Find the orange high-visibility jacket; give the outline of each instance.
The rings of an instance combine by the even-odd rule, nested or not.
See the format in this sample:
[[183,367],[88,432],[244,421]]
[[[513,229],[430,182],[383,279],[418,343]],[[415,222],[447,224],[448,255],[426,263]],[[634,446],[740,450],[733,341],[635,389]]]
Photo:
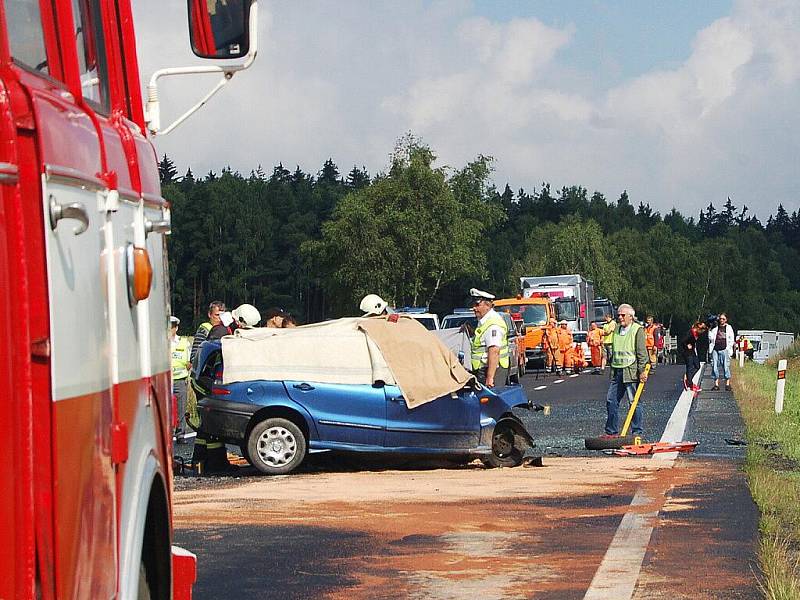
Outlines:
[[647,348],[651,348],[655,347],[655,331],[656,327],[654,323],[653,325],[645,326],[646,346]]
[[558,334],[557,327],[546,326],[542,340],[543,348],[546,350],[552,349],[554,350],[559,347],[558,339],[559,340]]
[[595,346],[599,346],[603,344],[602,337],[602,331],[599,327],[588,332],[587,338],[587,342],[590,347]]
[[559,327],[557,331],[558,331],[558,346],[561,351],[568,350],[571,346],[573,342],[573,337],[572,332],[568,329],[563,329]]
[[581,343],[576,343],[572,350],[572,359],[574,367],[585,367],[585,357],[582,345]]

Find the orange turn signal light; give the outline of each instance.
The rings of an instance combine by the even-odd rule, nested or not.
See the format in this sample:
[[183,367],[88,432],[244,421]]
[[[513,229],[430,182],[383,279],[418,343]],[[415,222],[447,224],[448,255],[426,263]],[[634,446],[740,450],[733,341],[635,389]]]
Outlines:
[[480,398],[480,403],[483,404],[488,404],[490,400],[489,397],[485,397],[485,396]]
[[131,305],[135,305],[138,301],[146,299],[149,295],[152,286],[153,272],[147,249],[129,244],[126,249],[126,260],[129,298]]

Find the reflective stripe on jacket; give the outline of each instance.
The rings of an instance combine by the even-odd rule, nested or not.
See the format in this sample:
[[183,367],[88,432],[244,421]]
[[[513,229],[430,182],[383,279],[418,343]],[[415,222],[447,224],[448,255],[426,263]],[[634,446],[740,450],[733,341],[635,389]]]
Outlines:
[[188,338],[184,336],[179,336],[177,343],[173,343],[171,352],[172,360],[171,366],[172,368],[172,376],[173,380],[181,380],[187,378],[189,374],[187,364],[190,359],[190,348]]
[[634,322],[627,329],[623,336],[618,332],[614,333],[612,344],[612,357],[611,366],[614,368],[623,368],[633,365],[636,361],[636,336],[639,330],[642,326]]
[[472,361],[472,366],[473,370],[477,370],[488,364],[488,349],[483,342],[483,335],[489,327],[494,326],[500,327],[503,334],[499,347],[499,366],[503,368],[509,368],[510,363],[509,358],[510,353],[508,341],[508,331],[506,323],[500,315],[494,315],[487,319],[476,327],[471,349]]

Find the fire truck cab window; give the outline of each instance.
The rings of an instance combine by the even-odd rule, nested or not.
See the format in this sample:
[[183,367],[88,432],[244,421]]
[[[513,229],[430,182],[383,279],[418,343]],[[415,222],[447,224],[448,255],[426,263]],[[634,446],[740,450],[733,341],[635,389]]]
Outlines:
[[48,64],[39,5],[39,0],[6,0],[5,7],[7,29],[11,54],[15,61],[41,73],[49,74]]
[[103,113],[109,113],[108,83],[104,41],[100,11],[99,0],[72,0],[75,38],[78,56],[78,63],[83,97],[88,100]]

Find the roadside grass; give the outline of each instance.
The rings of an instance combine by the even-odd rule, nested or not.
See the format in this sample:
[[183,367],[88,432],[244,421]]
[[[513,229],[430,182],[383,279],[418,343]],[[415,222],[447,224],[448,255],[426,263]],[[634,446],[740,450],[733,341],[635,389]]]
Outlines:
[[748,447],[745,468],[752,496],[761,512],[759,558],[763,574],[762,591],[768,600],[786,600],[800,598],[800,344],[796,344],[781,356],[790,359],[787,371],[783,414],[776,415],[774,409],[777,370],[775,360],[760,366],[749,361],[742,370],[736,367],[733,379],[734,392],[747,428]]

